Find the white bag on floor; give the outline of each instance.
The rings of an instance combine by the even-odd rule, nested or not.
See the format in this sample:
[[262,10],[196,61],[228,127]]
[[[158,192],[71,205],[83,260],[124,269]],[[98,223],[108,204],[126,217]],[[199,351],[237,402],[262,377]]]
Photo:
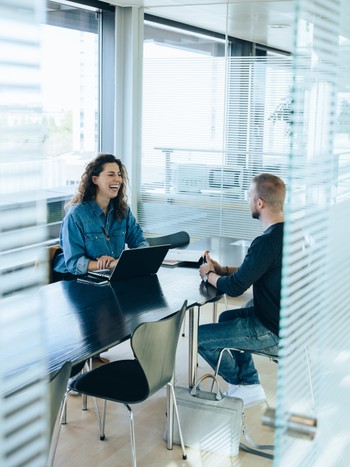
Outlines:
[[[239,451],[240,436],[241,432],[243,408],[243,402],[241,399],[222,396],[217,381],[213,375],[208,374],[203,376],[192,390],[182,387],[176,387],[175,392],[184,442],[185,446],[196,448],[203,451],[218,452],[226,456],[236,456]],[[200,390],[200,385],[206,378],[213,378],[217,386],[217,393],[213,392]],[[177,423],[174,423],[174,431],[173,442],[180,445]]]

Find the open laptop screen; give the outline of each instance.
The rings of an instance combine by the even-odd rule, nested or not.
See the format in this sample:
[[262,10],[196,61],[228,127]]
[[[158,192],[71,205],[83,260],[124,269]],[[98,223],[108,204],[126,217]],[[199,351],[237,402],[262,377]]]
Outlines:
[[88,275],[95,276],[112,281],[119,279],[129,278],[153,274],[157,273],[171,245],[158,245],[156,246],[144,247],[140,248],[123,250],[117,264],[114,269],[110,269],[93,271],[89,271]]

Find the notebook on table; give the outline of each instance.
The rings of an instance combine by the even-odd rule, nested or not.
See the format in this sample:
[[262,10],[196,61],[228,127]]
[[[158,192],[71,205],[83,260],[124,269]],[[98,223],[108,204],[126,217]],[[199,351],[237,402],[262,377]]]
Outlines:
[[78,278],[79,282],[95,283],[97,285],[106,284],[117,280],[149,275],[157,273],[171,245],[158,245],[156,246],[144,247],[140,248],[123,250],[123,251],[114,269],[106,269],[93,271],[89,271],[88,274]]

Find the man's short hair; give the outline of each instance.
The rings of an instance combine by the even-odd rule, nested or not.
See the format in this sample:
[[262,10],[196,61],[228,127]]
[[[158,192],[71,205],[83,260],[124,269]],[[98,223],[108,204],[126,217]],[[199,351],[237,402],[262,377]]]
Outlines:
[[256,191],[257,197],[263,200],[269,206],[273,209],[278,210],[283,210],[284,200],[285,202],[286,190],[285,183],[279,177],[272,174],[266,173],[262,173],[255,176],[252,180],[256,187]]

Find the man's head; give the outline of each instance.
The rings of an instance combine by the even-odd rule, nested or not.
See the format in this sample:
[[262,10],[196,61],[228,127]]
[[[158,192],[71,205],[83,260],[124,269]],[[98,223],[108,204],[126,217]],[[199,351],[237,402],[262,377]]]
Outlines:
[[262,209],[268,209],[271,214],[279,214],[283,212],[283,208],[286,192],[286,188],[284,182],[277,176],[267,173],[263,173],[255,176],[252,180],[249,191],[249,201],[252,217],[256,219],[260,219]]

